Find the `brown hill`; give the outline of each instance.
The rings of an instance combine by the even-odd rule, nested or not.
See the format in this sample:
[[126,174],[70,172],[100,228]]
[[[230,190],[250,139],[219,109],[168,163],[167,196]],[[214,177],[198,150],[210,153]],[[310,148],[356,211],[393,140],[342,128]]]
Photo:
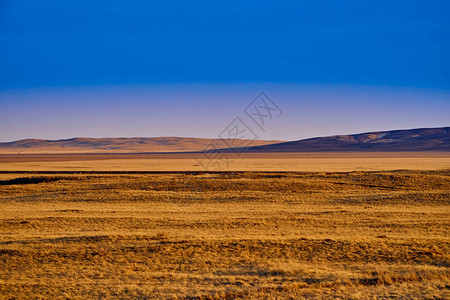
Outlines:
[[[192,138],[170,137],[136,138],[77,138],[58,140],[26,139],[12,142],[0,143],[0,154],[15,154],[19,153],[24,154],[57,153],[129,153],[152,152],[174,152],[201,151],[205,149],[209,144],[213,143],[215,149],[226,148],[228,147],[224,140],[216,139]],[[252,146],[271,144],[281,142],[274,140],[270,141],[256,140],[251,143]]]
[[400,130],[384,131],[347,135],[338,135],[334,136],[313,138],[289,142],[285,142],[274,144],[251,147],[245,152],[330,152],[363,151],[450,151],[450,127],[443,127],[441,128],[427,128]]
[[[331,152],[388,151],[450,151],[450,126],[440,128],[427,128],[373,132],[357,134],[320,137],[288,142],[256,140],[251,142],[251,147],[247,148],[246,152],[260,153],[281,152]],[[226,151],[230,151],[226,142],[220,139],[189,138],[173,137],[155,137],[153,138],[77,138],[58,140],[28,139],[5,143],[0,143],[0,154],[10,154],[73,153],[131,153],[154,152],[196,152],[206,150],[209,144],[214,144],[214,149],[222,149]]]

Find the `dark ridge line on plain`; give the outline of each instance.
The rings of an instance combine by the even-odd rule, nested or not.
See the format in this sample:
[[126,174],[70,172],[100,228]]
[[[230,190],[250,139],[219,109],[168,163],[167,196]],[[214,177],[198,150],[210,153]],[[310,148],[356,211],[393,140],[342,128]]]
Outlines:
[[288,154],[321,153],[340,153],[344,154],[353,153],[397,153],[401,152],[408,153],[412,152],[429,153],[449,153],[450,149],[413,149],[409,150],[407,149],[403,150],[375,149],[350,149],[328,150],[292,150],[287,151],[273,150],[272,149],[261,151],[251,149],[243,151],[235,151],[241,148],[224,148],[222,149],[215,149],[212,151],[194,151],[172,152],[118,152],[114,153],[108,152],[93,152],[51,153],[0,153],[0,156],[74,156],[84,155],[88,156],[103,155],[109,156],[120,155],[167,155],[190,154],[195,154],[199,155],[215,153],[228,153],[237,155],[246,154],[271,154],[275,153]]
[[[310,173],[312,172],[292,171],[69,171],[64,171],[0,171],[0,174],[70,174],[74,175],[83,174],[141,174],[189,174],[193,175],[212,174],[230,174],[253,173]],[[347,172],[340,172],[343,173],[349,173]]]
[[424,172],[432,172],[449,171],[450,169],[444,169],[428,170],[415,170],[407,169],[385,170],[368,170],[340,171],[335,172],[331,171],[66,171],[4,171],[0,171],[0,174],[70,174],[74,175],[89,174],[96,174],[100,175],[105,174],[113,174],[111,175],[120,174],[182,174],[191,175],[214,174],[240,174],[251,173],[278,174],[282,173],[291,174],[309,174],[313,173],[340,174],[357,173],[361,172],[368,173],[391,172],[413,172],[417,171]]
[[[31,155],[125,155],[156,154],[200,154],[207,153],[209,152],[193,151],[195,152],[185,151],[183,152],[73,152],[63,153],[65,152],[57,153],[19,153],[0,153],[0,155],[18,155],[22,156]],[[222,149],[217,149],[218,151]]]

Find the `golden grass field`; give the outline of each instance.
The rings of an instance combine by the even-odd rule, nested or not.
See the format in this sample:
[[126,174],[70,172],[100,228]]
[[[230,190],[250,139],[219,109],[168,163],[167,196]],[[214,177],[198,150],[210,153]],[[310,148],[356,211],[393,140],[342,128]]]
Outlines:
[[318,171],[323,172],[358,171],[373,171],[407,169],[413,169],[417,170],[446,169],[450,168],[450,152],[359,152],[353,153],[346,152],[342,153],[245,153],[238,155],[230,153],[219,156],[218,163],[209,165],[211,157],[200,153],[141,154],[59,154],[47,155],[43,154],[33,155],[0,155],[0,171],[204,171],[206,167],[208,170],[249,171]]
[[450,299],[450,256],[449,231],[450,170],[400,171],[312,172],[280,173],[248,172],[166,174],[0,174],[0,298],[5,299],[300,299],[338,298],[342,299],[405,298]]

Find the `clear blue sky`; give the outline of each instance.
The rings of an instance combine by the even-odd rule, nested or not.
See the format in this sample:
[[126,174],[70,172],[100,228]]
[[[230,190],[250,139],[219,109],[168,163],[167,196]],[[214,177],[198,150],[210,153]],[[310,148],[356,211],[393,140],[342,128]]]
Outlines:
[[0,0],[0,142],[26,138],[67,138],[75,136],[187,136],[214,137],[263,89],[286,111],[266,132],[258,134],[265,139],[297,139],[311,136],[385,129],[442,126],[450,124],[450,0],[347,1],[122,1]]

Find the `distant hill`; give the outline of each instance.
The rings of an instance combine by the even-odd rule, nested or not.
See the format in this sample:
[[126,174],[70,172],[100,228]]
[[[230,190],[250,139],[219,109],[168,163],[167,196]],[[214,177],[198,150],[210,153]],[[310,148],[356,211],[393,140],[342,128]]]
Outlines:
[[440,128],[427,128],[400,130],[383,131],[346,135],[340,135],[324,137],[320,137],[260,146],[252,147],[246,150],[246,152],[310,152],[365,151],[450,151],[450,127],[444,127]]
[[[270,141],[258,140],[252,141],[251,146],[245,152],[259,153],[282,152],[328,152],[393,151],[450,151],[450,126],[440,128],[429,128],[383,131],[346,135],[339,135],[306,139],[288,142],[274,140]],[[169,137],[156,137],[152,138],[75,138],[59,140],[28,139],[5,143],[0,143],[0,154],[15,154],[19,153],[26,154],[53,153],[131,153],[154,152],[196,152],[205,150],[210,144],[214,144],[214,149],[223,149],[224,152],[231,151],[224,140],[216,139]]]
[[[228,148],[227,144],[223,140],[217,139],[166,137],[140,138],[75,138],[59,140],[26,139],[12,142],[0,143],[0,154],[15,154],[19,153],[26,154],[53,153],[129,153],[152,152],[174,152],[201,151],[205,149],[209,144],[213,143],[215,149]],[[251,143],[252,146],[271,144],[281,142],[274,140],[270,141],[256,140]]]

